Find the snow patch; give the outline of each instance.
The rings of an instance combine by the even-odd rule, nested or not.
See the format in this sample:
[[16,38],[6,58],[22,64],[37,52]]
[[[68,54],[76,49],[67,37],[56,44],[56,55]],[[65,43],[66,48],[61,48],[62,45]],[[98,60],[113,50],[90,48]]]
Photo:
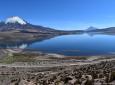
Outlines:
[[12,16],[14,17],[7,18],[5,22],[6,24],[9,23],[18,23],[22,25],[28,24],[24,21],[24,20],[17,16]]

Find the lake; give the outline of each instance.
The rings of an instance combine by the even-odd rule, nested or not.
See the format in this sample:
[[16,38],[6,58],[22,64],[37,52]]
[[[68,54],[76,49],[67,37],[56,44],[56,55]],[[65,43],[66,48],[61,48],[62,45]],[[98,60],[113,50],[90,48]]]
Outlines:
[[115,35],[111,35],[99,34],[82,34],[78,35],[65,35],[56,37],[41,41],[37,41],[30,44],[26,43],[25,43],[16,47],[20,48],[24,48],[38,50],[42,52],[49,53],[55,53],[71,56],[84,56],[101,55],[108,55],[115,54]]

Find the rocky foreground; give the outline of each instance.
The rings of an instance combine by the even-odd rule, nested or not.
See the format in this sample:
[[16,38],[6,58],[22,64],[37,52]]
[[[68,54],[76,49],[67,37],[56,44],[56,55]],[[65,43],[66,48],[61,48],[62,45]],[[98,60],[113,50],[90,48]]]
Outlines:
[[47,67],[13,67],[1,66],[0,69],[0,85],[115,85],[115,60],[111,61],[107,61],[94,64],[77,65],[71,66],[65,66]]
[[67,57],[61,55],[51,54],[46,54],[35,52],[30,53],[30,51],[26,51],[22,52],[21,50],[12,50],[10,49],[4,50],[2,48],[1,52],[3,52],[7,54],[3,56],[5,57],[1,57],[0,63],[0,85],[115,85],[115,60],[114,56],[110,57],[99,56],[98,58],[97,56],[91,57]]

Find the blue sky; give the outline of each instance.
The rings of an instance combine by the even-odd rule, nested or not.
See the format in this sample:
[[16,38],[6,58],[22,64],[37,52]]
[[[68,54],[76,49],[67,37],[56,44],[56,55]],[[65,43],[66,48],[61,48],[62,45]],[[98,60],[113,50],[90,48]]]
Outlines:
[[23,18],[33,24],[36,24],[50,27],[58,29],[73,30],[81,29],[85,29],[90,26],[94,26],[99,28],[115,26],[115,0],[0,0],[0,20],[3,20],[10,16],[19,16]]

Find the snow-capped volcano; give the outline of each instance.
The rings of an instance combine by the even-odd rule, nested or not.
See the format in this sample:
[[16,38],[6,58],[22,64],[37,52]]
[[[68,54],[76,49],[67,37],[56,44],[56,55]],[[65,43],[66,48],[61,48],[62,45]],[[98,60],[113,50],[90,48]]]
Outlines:
[[23,19],[17,16],[12,16],[14,17],[10,17],[0,22],[0,31],[15,31],[13,30],[17,31],[17,30],[21,32],[33,32],[31,33],[36,32],[45,32],[43,33],[58,31],[56,30],[51,28],[38,25],[34,25],[30,23],[27,22],[29,21],[26,21]]
[[27,24],[23,19],[17,16],[15,16],[7,18],[5,22],[6,24],[9,23],[17,23],[23,25]]
[[91,26],[87,29],[85,30],[87,31],[91,31],[99,29],[98,28]]

